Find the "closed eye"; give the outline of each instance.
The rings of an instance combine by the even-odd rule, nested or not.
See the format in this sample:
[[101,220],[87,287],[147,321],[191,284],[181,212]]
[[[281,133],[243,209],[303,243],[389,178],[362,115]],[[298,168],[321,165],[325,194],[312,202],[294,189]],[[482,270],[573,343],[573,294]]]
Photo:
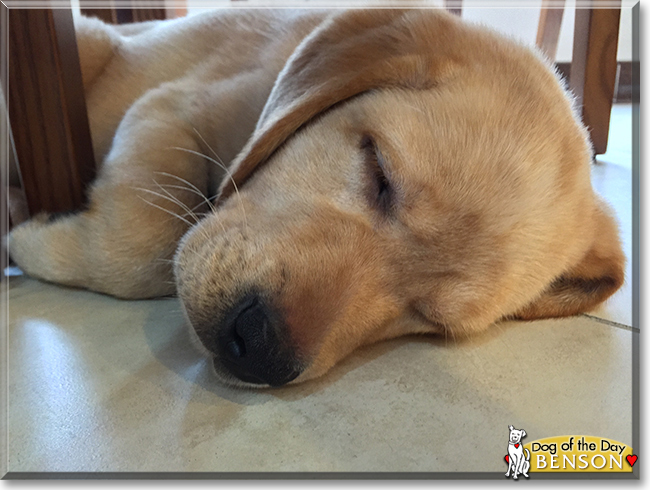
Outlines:
[[382,215],[389,215],[393,206],[394,196],[394,190],[387,176],[384,159],[373,137],[366,135],[361,137],[360,147],[363,153],[365,171],[367,184],[366,189],[367,199],[373,208],[377,209]]

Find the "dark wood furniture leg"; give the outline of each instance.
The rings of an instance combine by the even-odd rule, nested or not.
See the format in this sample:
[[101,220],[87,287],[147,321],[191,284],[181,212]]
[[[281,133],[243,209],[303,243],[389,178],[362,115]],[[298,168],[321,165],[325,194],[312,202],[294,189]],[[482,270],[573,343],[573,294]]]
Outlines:
[[[120,3],[121,8],[115,8],[115,3],[113,0],[104,3],[112,7],[108,8],[98,8],[94,9],[88,8],[82,8],[81,13],[86,16],[99,18],[105,22],[113,24],[121,24],[147,21],[150,20],[163,20],[168,17],[166,8],[133,8],[138,6],[138,1],[132,1],[128,2],[123,0]],[[132,8],[123,8],[130,5]]]
[[462,12],[462,0],[444,0],[444,8],[449,12],[455,15],[460,16],[461,16]]
[[[117,11],[114,7],[112,8],[81,8],[80,10],[83,15],[89,17],[95,17],[107,23],[112,24],[118,24]],[[111,2],[106,2],[106,4],[111,5],[113,4],[112,0]]]
[[578,8],[576,13],[573,52],[570,75],[570,88],[576,96],[578,104],[582,107],[582,120],[589,129],[595,155],[606,153],[607,147],[610,117],[613,100],[617,66],[616,60],[620,17],[620,8]]
[[85,189],[95,176],[95,165],[71,10],[64,9],[9,9],[9,86],[5,93],[8,99],[9,116],[24,190],[31,215],[43,211],[58,212],[79,209],[85,202]]
[[536,40],[536,44],[552,62],[555,62],[557,51],[559,37],[564,10],[564,1],[550,0],[543,0],[538,27]]

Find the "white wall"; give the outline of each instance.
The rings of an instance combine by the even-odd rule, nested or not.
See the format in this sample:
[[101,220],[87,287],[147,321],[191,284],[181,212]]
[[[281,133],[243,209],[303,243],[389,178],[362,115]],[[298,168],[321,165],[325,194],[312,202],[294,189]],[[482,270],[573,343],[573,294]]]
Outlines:
[[[516,8],[500,8],[496,5],[507,5],[507,1],[498,3],[489,1],[480,2],[471,0],[464,2],[463,19],[484,24],[531,45],[535,44],[537,30],[542,0],[518,0]],[[561,28],[556,61],[567,62],[571,60],[576,0],[567,0]],[[623,1],[618,48],[618,61],[632,61],[632,1]],[[291,4],[296,6],[303,5],[315,6],[326,5],[334,5],[341,6],[353,4],[386,5],[396,5],[401,2],[394,0],[324,1],[314,0],[292,0],[286,1],[278,0],[275,5]],[[230,0],[187,0],[188,14],[193,14],[216,7],[231,6]],[[405,1],[409,6],[414,4],[442,6],[442,0],[423,0],[419,2]],[[238,2],[238,5],[271,5],[271,2],[262,0],[250,0],[246,2]],[[79,0],[72,0],[73,9],[79,9]]]
[[[541,8],[541,0],[526,2],[531,5],[524,8],[476,8],[472,7],[463,9],[463,18],[471,21],[485,24],[531,45],[535,44],[537,29]],[[567,0],[558,45],[557,61],[562,62],[571,61],[575,15],[575,0]],[[625,6],[621,11],[621,21],[619,33],[618,56],[618,61],[630,61],[632,57],[632,34],[631,30],[632,22],[631,8]]]
[[[537,29],[541,8],[542,0],[508,0],[490,1],[464,0],[462,17],[470,21],[482,23],[531,45],[535,44]],[[249,0],[245,2],[235,2],[239,5],[258,5],[325,6],[368,5],[382,6],[391,5],[421,5],[442,6],[442,0],[403,0],[354,0],[350,1],[340,0],[279,0],[274,2],[269,0]],[[567,62],[571,60],[576,0],[566,0],[556,62]],[[630,61],[632,57],[631,46],[631,7],[634,1],[624,0],[622,8],[618,50],[618,61]],[[212,7],[229,5],[228,0],[187,0],[188,14],[194,14]],[[498,6],[516,4],[515,8]]]

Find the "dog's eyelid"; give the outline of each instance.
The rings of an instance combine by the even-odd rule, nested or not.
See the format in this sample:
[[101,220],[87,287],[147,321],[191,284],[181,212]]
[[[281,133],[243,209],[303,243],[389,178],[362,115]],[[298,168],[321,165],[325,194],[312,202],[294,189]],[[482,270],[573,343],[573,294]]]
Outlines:
[[362,137],[360,147],[365,154],[367,163],[371,163],[378,168],[382,175],[393,191],[397,191],[401,188],[399,176],[395,173],[390,156],[390,152],[387,157],[386,152],[381,149],[382,144],[377,142],[376,138],[368,133],[364,133]]
[[365,171],[368,172],[368,183],[367,194],[369,202],[385,216],[390,215],[395,203],[395,189],[387,165],[387,161],[378,146],[375,139],[367,133],[361,136],[360,147],[364,155],[364,159]]
[[386,158],[386,154],[381,150],[380,146],[377,142],[377,138],[372,135],[368,133],[364,133],[361,139],[360,148],[369,155],[376,157],[376,162],[381,169],[383,171],[388,174],[390,167],[390,159]]
[[376,163],[390,185],[393,192],[393,198],[395,205],[404,200],[408,190],[407,182],[404,178],[404,176],[400,170],[403,160],[399,152],[395,151],[395,147],[391,145],[386,141],[379,137],[369,136],[374,146],[367,149],[373,148],[377,159]]

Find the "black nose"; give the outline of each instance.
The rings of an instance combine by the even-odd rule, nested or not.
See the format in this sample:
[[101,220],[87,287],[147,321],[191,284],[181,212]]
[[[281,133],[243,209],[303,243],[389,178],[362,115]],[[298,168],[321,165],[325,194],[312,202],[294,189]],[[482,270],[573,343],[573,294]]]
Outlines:
[[266,305],[258,295],[245,295],[225,316],[218,335],[218,358],[214,363],[219,363],[238,379],[251,383],[277,386],[285,384],[297,377],[301,371],[294,352],[287,340],[287,333],[278,314]]

